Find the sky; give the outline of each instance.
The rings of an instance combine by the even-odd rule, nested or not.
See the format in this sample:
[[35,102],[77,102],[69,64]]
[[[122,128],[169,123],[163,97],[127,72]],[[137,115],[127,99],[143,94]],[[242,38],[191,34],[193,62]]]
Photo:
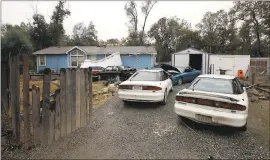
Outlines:
[[[125,13],[124,8],[126,1],[66,1],[65,7],[71,11],[71,15],[64,20],[64,28],[67,34],[71,35],[73,27],[76,23],[82,22],[87,26],[91,20],[93,22],[98,32],[98,38],[104,40],[112,38],[116,38],[120,39],[128,35],[128,29],[127,25],[128,19]],[[146,24],[146,31],[148,31],[153,23],[157,22],[162,17],[171,17],[176,16],[189,22],[195,29],[195,25],[200,22],[206,12],[214,12],[223,9],[227,12],[233,5],[233,1],[158,1],[151,11]],[[32,15],[36,12],[43,15],[48,23],[55,7],[58,2],[56,1],[2,1],[2,23],[19,24],[22,22],[32,22]],[[143,15],[139,13],[139,28],[141,28],[143,21]],[[140,12],[139,6],[141,5],[142,1],[137,1],[138,8],[138,12]]]

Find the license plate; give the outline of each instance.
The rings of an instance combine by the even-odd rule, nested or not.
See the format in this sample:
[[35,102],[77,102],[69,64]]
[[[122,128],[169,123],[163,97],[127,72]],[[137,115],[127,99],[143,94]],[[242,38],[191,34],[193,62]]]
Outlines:
[[208,123],[212,123],[212,117],[200,115],[197,115],[195,116],[197,120],[203,122]]
[[133,86],[133,90],[142,90],[142,86]]

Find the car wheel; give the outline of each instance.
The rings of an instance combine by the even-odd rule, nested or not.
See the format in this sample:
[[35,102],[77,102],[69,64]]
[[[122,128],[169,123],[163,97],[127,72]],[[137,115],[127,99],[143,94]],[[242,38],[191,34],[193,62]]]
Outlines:
[[239,128],[240,131],[246,131],[247,129],[247,121],[246,124],[242,127]]
[[167,101],[167,89],[166,89],[164,94],[164,98],[162,102],[161,103],[162,105],[166,105]]
[[183,78],[180,78],[178,81],[178,85],[181,85],[183,82]]

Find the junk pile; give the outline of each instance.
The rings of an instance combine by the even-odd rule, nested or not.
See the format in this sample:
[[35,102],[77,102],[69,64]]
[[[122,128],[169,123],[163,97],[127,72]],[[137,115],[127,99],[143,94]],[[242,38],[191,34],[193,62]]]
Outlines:
[[252,85],[250,85],[246,87],[248,95],[249,95],[251,102],[257,101],[260,100],[270,100],[270,85],[265,85],[266,82],[261,82],[263,83],[259,83]]

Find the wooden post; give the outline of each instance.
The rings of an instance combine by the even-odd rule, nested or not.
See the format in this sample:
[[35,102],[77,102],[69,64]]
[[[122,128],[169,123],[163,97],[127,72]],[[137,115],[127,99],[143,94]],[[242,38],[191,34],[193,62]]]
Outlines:
[[71,132],[71,123],[72,119],[71,115],[72,99],[71,95],[72,97],[71,91],[72,93],[71,82],[71,69],[66,69],[66,93],[65,91],[66,97],[66,117],[67,130],[66,134],[72,133]]
[[77,69],[73,68],[71,70],[71,110],[72,108],[71,113],[71,130],[72,132],[76,130],[76,93],[77,95],[76,90],[76,70]]
[[252,79],[251,77],[252,81],[251,79],[252,85],[255,83],[255,73],[252,73]]
[[[85,74],[87,74],[87,71],[86,73],[84,68],[82,71],[81,69],[80,76],[80,95],[82,95],[78,98],[81,98],[79,99],[80,103],[81,116],[80,117],[81,127],[86,125],[86,120],[87,110],[87,106],[86,102],[88,98],[86,92],[85,78]],[[82,96],[83,94],[85,96]]]
[[15,138],[17,144],[21,143],[20,142],[20,108],[19,97],[20,93],[19,88],[19,55],[11,55],[10,53],[9,57],[10,61],[10,98],[11,112],[12,124],[13,134]]
[[66,136],[67,130],[67,115],[66,98],[66,69],[62,68],[60,70],[60,108],[61,126],[60,124],[61,128],[61,137],[62,137]]
[[29,101],[29,63],[29,59],[27,54],[24,54],[23,57],[23,102],[24,120],[24,147],[25,149],[29,149],[31,145],[31,141],[30,124],[30,118]]
[[90,123],[92,110],[93,101],[92,88],[92,70],[91,66],[88,70],[88,77],[87,75],[88,79],[88,88],[89,86],[88,98],[89,106],[88,115],[89,119],[88,117],[88,123]]
[[50,109],[49,112],[49,123],[48,138],[48,144],[52,144],[54,140],[54,135],[55,131],[54,133],[55,119],[55,110],[51,111]]
[[89,114],[88,116],[89,112],[89,89],[88,74],[88,69],[87,68],[83,70],[84,74],[85,78],[84,76],[85,80],[85,93],[86,97],[85,95],[86,101],[86,122],[88,125],[89,118]]
[[81,78],[81,73],[84,73],[80,71],[82,70],[78,68],[77,70],[76,68],[76,96],[75,94],[76,98],[76,129],[80,128],[81,126],[81,115],[82,117],[81,112],[83,115],[82,109],[81,111],[82,100],[81,102],[81,97],[85,97],[85,94],[80,94],[81,92],[80,93],[81,87],[81,82],[80,84]]
[[55,141],[59,139],[60,137],[60,133],[61,135],[60,131],[61,125],[60,127],[61,123],[61,116],[60,111],[61,113],[60,98],[60,91],[59,89],[55,91],[56,97],[56,103],[55,112],[55,116],[54,131],[54,139]]
[[40,144],[41,132],[40,133],[41,128],[40,123],[40,88],[35,86],[34,84],[32,87],[32,117],[33,115],[32,120],[33,128],[34,144],[35,146]]
[[43,88],[43,95],[42,102],[43,100],[42,109],[42,132],[43,130],[42,139],[43,139],[42,142],[43,145],[47,145],[48,144],[49,136],[49,129],[50,109],[49,111],[50,103],[50,86],[51,74],[51,70],[48,68],[47,67],[44,71]]

